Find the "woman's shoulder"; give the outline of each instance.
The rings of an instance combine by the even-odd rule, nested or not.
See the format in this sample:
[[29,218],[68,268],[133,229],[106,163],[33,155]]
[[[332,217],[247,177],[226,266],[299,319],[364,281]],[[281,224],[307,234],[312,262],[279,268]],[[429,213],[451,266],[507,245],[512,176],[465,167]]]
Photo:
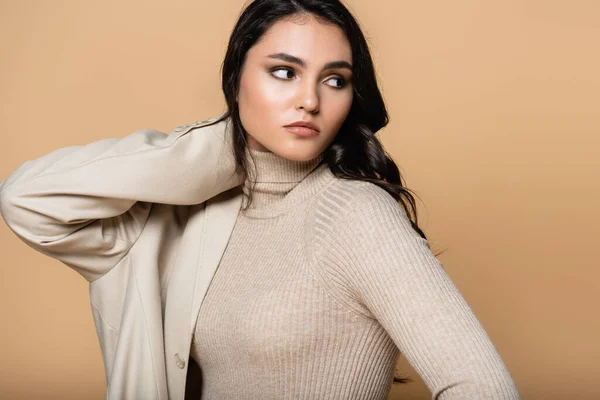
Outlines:
[[374,183],[367,181],[355,180],[336,178],[334,182],[330,185],[326,189],[319,198],[315,207],[316,212],[315,217],[323,223],[330,225],[346,219],[351,215],[357,218],[380,218],[385,216],[390,213],[397,214],[399,213],[404,214],[404,210],[395,198],[382,187]]

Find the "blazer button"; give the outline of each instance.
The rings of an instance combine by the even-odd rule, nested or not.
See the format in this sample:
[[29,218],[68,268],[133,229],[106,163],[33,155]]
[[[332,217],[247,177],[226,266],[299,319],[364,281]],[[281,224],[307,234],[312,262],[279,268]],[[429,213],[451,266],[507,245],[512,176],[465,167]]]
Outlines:
[[181,369],[183,369],[185,366],[185,360],[183,360],[179,354],[180,353],[175,353],[174,358],[175,356],[176,365]]

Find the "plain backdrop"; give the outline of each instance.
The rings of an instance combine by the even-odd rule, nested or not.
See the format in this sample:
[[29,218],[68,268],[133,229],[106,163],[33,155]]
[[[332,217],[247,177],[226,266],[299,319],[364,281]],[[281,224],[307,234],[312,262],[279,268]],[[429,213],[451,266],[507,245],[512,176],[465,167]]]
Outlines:
[[[597,251],[600,234],[600,45],[600,2],[535,0],[461,1],[347,0],[347,4],[361,24],[370,43],[380,85],[390,113],[390,124],[378,134],[400,168],[408,186],[418,195],[419,221],[435,250],[446,250],[439,258],[482,323],[508,367],[525,399],[600,399],[600,319],[600,272]],[[84,144],[110,137],[123,137],[142,127],[168,132],[178,125],[219,115],[225,106],[220,86],[220,68],[230,32],[245,2],[240,0],[214,1],[185,0],[161,1],[0,0],[0,181],[23,163],[61,147]],[[4,223],[0,224],[0,398],[5,399],[103,399],[105,388],[103,365],[88,298],[88,283],[68,267],[27,247]],[[414,383],[393,386],[389,399],[427,399],[430,395],[420,378],[401,356],[396,373],[414,378]]]

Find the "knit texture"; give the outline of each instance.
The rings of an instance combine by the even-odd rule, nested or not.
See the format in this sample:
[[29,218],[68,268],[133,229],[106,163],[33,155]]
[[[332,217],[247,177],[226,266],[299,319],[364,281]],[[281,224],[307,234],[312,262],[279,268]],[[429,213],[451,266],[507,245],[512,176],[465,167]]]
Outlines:
[[244,191],[256,179],[251,207],[240,212],[226,249],[201,306],[192,342],[191,355],[202,369],[202,400],[245,399],[386,399],[390,390],[396,362],[401,351],[425,382],[435,399],[520,399],[519,393],[506,367],[485,331],[423,238],[412,229],[406,211],[384,190],[373,183],[336,178],[320,156],[308,161],[291,161],[269,152],[248,150],[254,157],[259,175],[244,182]]

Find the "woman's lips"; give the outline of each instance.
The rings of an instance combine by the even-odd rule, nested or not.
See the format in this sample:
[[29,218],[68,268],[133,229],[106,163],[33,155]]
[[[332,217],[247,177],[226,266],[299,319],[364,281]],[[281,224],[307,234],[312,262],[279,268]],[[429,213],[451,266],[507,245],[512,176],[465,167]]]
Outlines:
[[317,131],[310,128],[298,126],[285,126],[284,128],[290,132],[300,136],[307,137],[311,137],[317,135]]

